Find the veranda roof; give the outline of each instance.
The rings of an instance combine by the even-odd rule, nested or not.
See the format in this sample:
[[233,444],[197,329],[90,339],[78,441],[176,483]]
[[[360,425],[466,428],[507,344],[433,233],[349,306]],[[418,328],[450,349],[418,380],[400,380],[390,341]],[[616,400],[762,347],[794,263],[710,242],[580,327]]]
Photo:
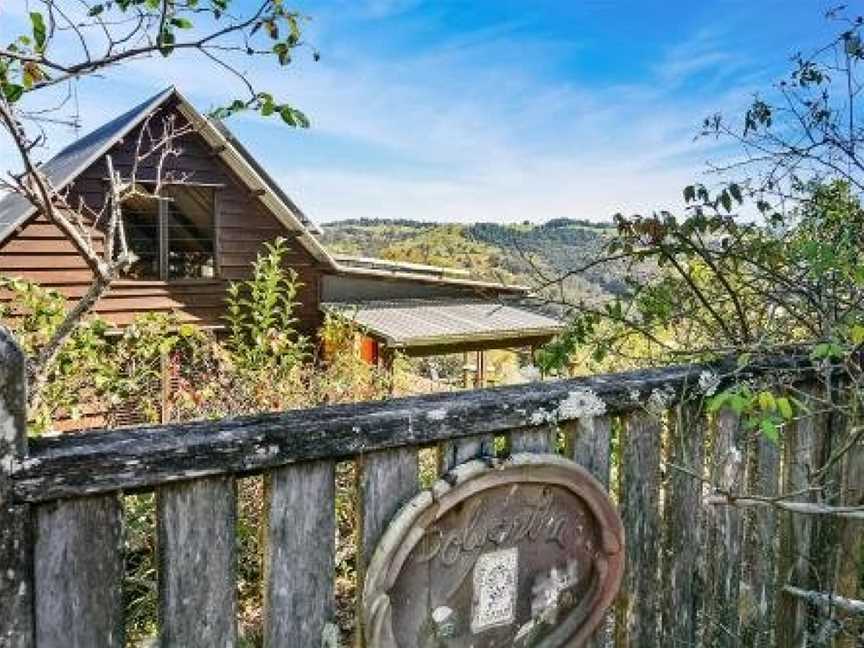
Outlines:
[[352,303],[323,303],[322,307],[325,312],[338,312],[354,322],[369,335],[385,343],[388,347],[404,349],[408,353],[417,352],[434,347],[445,353],[451,346],[454,350],[462,348],[503,348],[543,342],[563,329],[563,323],[559,320],[538,312],[526,306],[487,300],[467,299],[404,299],[388,301],[372,301]]

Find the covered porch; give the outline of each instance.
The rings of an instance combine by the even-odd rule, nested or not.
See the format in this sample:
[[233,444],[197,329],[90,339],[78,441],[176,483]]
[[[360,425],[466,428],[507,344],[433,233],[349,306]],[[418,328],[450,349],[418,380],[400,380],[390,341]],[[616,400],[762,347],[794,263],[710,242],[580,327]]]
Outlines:
[[541,312],[521,300],[452,297],[448,298],[419,298],[329,302],[322,303],[322,310],[340,315],[355,324],[363,337],[360,351],[363,359],[391,370],[396,352],[410,358],[421,358],[453,354],[462,354],[461,388],[487,387],[487,352],[493,350],[528,351],[532,358],[536,349],[546,343],[564,328],[562,321]]

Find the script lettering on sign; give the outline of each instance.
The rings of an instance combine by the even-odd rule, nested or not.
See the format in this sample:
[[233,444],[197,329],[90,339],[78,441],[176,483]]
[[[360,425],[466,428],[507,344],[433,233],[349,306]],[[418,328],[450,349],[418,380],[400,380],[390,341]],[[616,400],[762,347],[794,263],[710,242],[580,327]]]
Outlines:
[[462,528],[453,529],[448,533],[437,527],[430,529],[423,538],[420,549],[415,558],[419,563],[439,559],[444,566],[453,566],[465,553],[474,554],[488,544],[499,546],[518,543],[524,540],[554,542],[563,548],[567,530],[574,522],[565,514],[557,514],[552,511],[552,497],[550,491],[544,491],[539,502],[527,502],[511,517],[497,517],[490,515],[484,499],[479,498],[467,525]]

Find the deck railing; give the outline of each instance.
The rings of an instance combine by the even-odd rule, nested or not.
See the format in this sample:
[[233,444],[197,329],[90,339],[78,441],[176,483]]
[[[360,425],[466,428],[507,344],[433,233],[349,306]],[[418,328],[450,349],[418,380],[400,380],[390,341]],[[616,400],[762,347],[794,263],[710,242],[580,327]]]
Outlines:
[[[437,447],[442,473],[468,459],[512,452],[560,453],[582,465],[611,490],[623,520],[627,539],[624,584],[607,626],[593,641],[593,646],[803,646],[806,605],[783,589],[786,585],[807,589],[812,579],[808,562],[818,518],[765,508],[752,515],[734,507],[707,505],[705,479],[737,492],[759,485],[764,494],[793,489],[830,434],[843,435],[838,426],[810,422],[787,426],[781,446],[744,430],[735,414],[726,410],[707,417],[703,398],[738,370],[735,362],[683,366],[476,391],[434,395],[193,423],[98,431],[51,438],[25,439],[23,359],[15,346],[4,337],[0,349],[0,647],[111,647],[124,645],[123,591],[123,497],[131,493],[157,491],[160,645],[183,648],[236,646],[235,551],[236,481],[262,473],[266,481],[264,646],[336,646],[337,638],[334,611],[335,462],[355,460],[358,495],[358,572],[361,576],[378,539],[398,508],[418,492],[418,450]],[[779,358],[758,369],[763,372],[793,371],[805,381],[807,364],[793,358]]]

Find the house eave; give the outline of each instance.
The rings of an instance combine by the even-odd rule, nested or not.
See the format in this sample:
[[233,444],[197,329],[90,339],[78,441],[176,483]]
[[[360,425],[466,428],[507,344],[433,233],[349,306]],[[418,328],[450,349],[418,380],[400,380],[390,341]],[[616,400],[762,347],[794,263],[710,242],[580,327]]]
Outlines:
[[198,112],[179,92],[175,90],[178,101],[178,108],[189,121],[194,124],[198,133],[211,145],[218,156],[251,190],[263,190],[257,197],[266,208],[273,213],[288,230],[297,233],[296,238],[315,259],[328,267],[336,269],[338,264],[322,245],[308,230],[291,206],[279,198],[271,183],[259,174],[235,148],[231,141],[209,120]]
[[[127,135],[139,125],[143,119],[157,109],[173,94],[177,92],[174,86],[170,86],[146,102],[137,113],[138,118],[130,120],[110,138],[106,138],[103,144],[95,149],[91,154],[76,165],[79,170],[53,182],[52,189],[58,192],[66,188],[77,178],[81,171],[92,165],[108,152],[118,141]],[[14,221],[0,226],[0,246],[4,243],[13,235],[38,212],[37,207],[31,203]],[[27,200],[19,194],[10,194],[6,196],[0,196],[4,199],[16,196],[21,200]],[[58,156],[62,155],[64,151],[59,151]]]
[[521,296],[525,296],[531,292],[531,288],[527,286],[515,285],[436,275],[425,275],[417,273],[403,271],[352,267],[341,264],[334,260],[334,273],[345,276],[354,276],[388,280],[410,281],[432,285],[441,285],[470,288],[498,293],[507,293]]

